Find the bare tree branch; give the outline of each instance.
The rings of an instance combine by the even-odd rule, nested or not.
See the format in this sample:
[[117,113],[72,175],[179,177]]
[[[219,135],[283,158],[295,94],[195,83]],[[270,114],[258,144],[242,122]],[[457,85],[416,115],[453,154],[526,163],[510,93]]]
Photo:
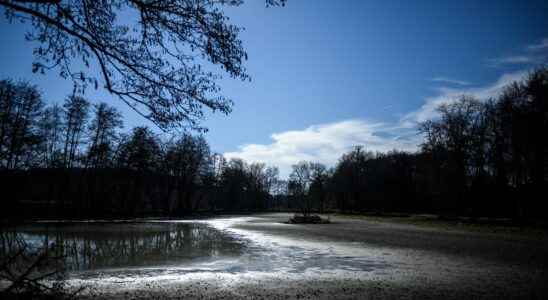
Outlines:
[[[247,55],[238,36],[241,28],[228,23],[228,19],[220,8],[224,6],[239,6],[242,0],[178,0],[174,1],[166,0],[147,1],[143,0],[93,1],[88,0],[68,1],[32,1],[0,0],[0,4],[7,9],[6,14],[9,20],[31,20],[33,27],[27,39],[39,42],[39,46],[34,50],[36,61],[33,65],[33,71],[42,73],[54,67],[58,69],[61,76],[71,78],[82,92],[90,84],[97,86],[99,80],[87,72],[92,61],[98,66],[101,80],[107,90],[164,130],[179,127],[202,130],[199,124],[204,115],[204,109],[230,113],[233,101],[221,95],[217,82],[220,76],[215,70],[216,65],[231,77],[242,80],[250,79],[243,65]],[[285,0],[266,0],[266,6],[280,6],[285,4]],[[74,61],[80,61],[86,68],[79,67]]]

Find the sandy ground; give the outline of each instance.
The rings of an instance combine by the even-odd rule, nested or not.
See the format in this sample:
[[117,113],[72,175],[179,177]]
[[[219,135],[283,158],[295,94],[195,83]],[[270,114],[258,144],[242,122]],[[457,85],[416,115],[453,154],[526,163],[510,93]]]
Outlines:
[[70,282],[76,286],[86,285],[91,287],[83,298],[165,299],[402,299],[493,299],[497,298],[548,299],[548,239],[541,235],[535,235],[475,232],[413,225],[403,223],[337,216],[331,218],[332,224],[299,225],[283,223],[291,216],[287,214],[261,214],[242,217],[230,217],[201,221],[240,239],[248,249],[241,257],[225,258],[185,267],[143,271],[107,273],[94,279],[75,279]]

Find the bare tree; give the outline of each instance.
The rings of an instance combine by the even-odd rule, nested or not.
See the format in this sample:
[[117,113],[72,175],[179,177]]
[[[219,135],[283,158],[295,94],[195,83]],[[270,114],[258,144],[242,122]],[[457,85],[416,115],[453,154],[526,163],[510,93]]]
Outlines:
[[113,149],[113,145],[115,141],[117,133],[117,129],[121,128],[123,125],[122,117],[116,108],[110,106],[103,102],[98,104],[94,105],[94,116],[89,127],[90,136],[91,138],[86,165],[93,168],[106,167],[109,163]]
[[65,135],[64,140],[63,161],[65,168],[72,168],[77,157],[79,147],[82,141],[82,134],[85,129],[87,120],[89,115],[89,109],[90,103],[83,97],[73,95],[66,98],[64,105],[63,103],[64,113],[64,133]]
[[277,185],[279,180],[279,168],[270,166],[264,170],[264,184],[265,190],[269,192],[272,195],[276,194]]
[[15,169],[23,166],[28,167],[35,163],[35,156],[30,153],[35,151],[39,143],[39,138],[35,121],[41,113],[43,106],[43,102],[40,94],[37,88],[24,82],[13,83],[9,81],[4,80],[0,82],[0,160],[2,168]]
[[159,162],[161,155],[159,140],[157,136],[147,127],[135,127],[130,135],[122,139],[120,146],[118,148],[116,158],[116,165],[121,168],[125,168],[140,172],[140,173],[157,171],[159,167]]
[[189,134],[185,134],[168,146],[165,156],[165,164],[167,173],[176,178],[179,197],[178,205],[177,209],[179,213],[184,212],[189,212],[193,209],[191,200],[195,193],[197,188],[197,184],[200,176],[205,173],[204,168],[208,162],[209,154],[209,147],[205,139],[201,136],[196,137]]
[[62,152],[61,153],[62,123],[62,108],[57,104],[46,108],[43,113],[38,123],[42,145],[41,150],[43,159],[42,160],[42,166],[49,168],[58,167],[62,164],[61,158]]
[[[249,78],[243,65],[247,55],[238,36],[241,28],[229,23],[228,18],[220,8],[224,6],[237,6],[243,4],[242,0],[164,0],[156,1],[134,0],[101,1],[85,0],[71,1],[67,0],[0,0],[0,5],[5,7],[8,20],[30,21],[33,27],[26,38],[39,44],[34,51],[36,60],[33,64],[33,71],[43,73],[47,70],[55,68],[62,77],[71,79],[82,90],[91,84],[97,88],[100,81],[109,92],[115,95],[135,110],[165,130],[177,125],[200,129],[198,122],[203,116],[203,108],[229,113],[233,102],[220,94],[220,88],[216,83],[220,75],[208,70],[210,65],[217,65],[232,77],[244,80]],[[93,64],[98,69],[101,79],[86,71]],[[286,0],[266,0],[267,5],[283,5]],[[84,64],[74,64],[75,59]]]
[[311,180],[309,192],[309,196],[311,200],[316,202],[319,209],[320,213],[323,213],[324,209],[327,192],[328,171],[325,165],[315,162],[317,163],[311,163],[310,167],[311,169]]
[[309,216],[311,209],[311,203],[310,198],[308,194],[311,182],[312,177],[311,163],[304,161],[302,161],[292,166],[292,171],[288,185],[294,197],[298,199],[301,204],[301,209],[304,216]]
[[426,136],[426,140],[422,147],[426,151],[437,151],[440,149],[447,152],[448,156],[445,162],[448,170],[450,186],[453,187],[454,201],[454,206],[451,210],[453,214],[463,209],[463,205],[464,195],[468,185],[467,178],[470,169],[469,167],[474,155],[473,150],[482,146],[477,144],[484,135],[480,132],[482,129],[482,105],[478,100],[463,95],[458,101],[448,104],[441,105],[438,109],[441,115],[440,119],[427,121],[421,124],[420,129]]

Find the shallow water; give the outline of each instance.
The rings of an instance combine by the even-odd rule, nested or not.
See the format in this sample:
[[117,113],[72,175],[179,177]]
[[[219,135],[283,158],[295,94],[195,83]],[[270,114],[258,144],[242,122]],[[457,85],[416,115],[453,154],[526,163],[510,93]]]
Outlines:
[[[95,221],[79,222],[39,222],[13,228],[2,233],[0,244],[5,245],[7,239],[18,236],[34,247],[48,247],[55,250],[55,256],[63,256],[63,264],[71,279],[91,281],[98,280],[140,279],[148,280],[169,279],[224,274],[228,276],[242,275],[263,276],[285,274],[292,277],[307,277],[321,275],[339,276],[345,272],[366,272],[381,271],[389,266],[382,258],[381,254],[371,252],[369,256],[350,250],[345,252],[343,247],[334,248],[313,242],[288,240],[233,228],[234,224],[245,222],[251,218],[243,218],[174,221],[110,222]],[[281,223],[273,226],[286,226]],[[9,250],[3,247],[3,253]]]
[[46,247],[55,249],[55,255],[64,257],[63,262],[67,270],[72,272],[124,268],[158,267],[163,266],[180,265],[222,257],[228,257],[239,256],[242,252],[243,244],[238,240],[203,223],[136,222],[47,222],[36,223],[18,227],[4,233],[2,238],[6,239],[16,234],[33,247]]
[[[336,282],[344,287],[347,282],[358,280],[361,287],[363,282],[391,282],[415,288],[420,287],[445,289],[450,291],[461,290],[483,293],[486,288],[498,291],[510,286],[520,290],[520,284],[527,288],[530,280],[527,276],[529,270],[521,270],[515,266],[473,257],[452,255],[428,250],[382,246],[363,240],[357,241],[351,237],[336,240],[320,238],[304,230],[298,235],[288,234],[301,229],[295,225],[283,224],[280,217],[271,220],[264,216],[219,218],[207,220],[163,220],[104,222],[100,221],[74,222],[39,222],[17,227],[3,232],[0,237],[0,255],[9,250],[6,246],[9,239],[18,236],[34,247],[48,246],[64,257],[63,263],[68,271],[69,278],[68,283],[74,286],[90,286],[104,294],[132,292],[138,295],[141,290],[163,293],[177,293],[188,288],[201,292],[216,290],[223,296],[227,290],[238,294],[243,285],[254,284],[256,289],[268,288],[284,288],[293,283],[318,283],[317,290],[322,288],[321,282]],[[337,223],[325,228],[333,231],[337,230]],[[364,231],[373,224],[361,224]],[[248,226],[258,222],[262,226]],[[388,229],[387,236],[394,233]],[[263,292],[268,296],[272,290]],[[513,285],[505,284],[510,279]]]

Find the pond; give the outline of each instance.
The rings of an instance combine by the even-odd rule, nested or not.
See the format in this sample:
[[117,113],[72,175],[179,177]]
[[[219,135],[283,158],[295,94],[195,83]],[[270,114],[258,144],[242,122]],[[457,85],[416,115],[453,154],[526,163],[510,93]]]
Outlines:
[[64,268],[71,272],[121,268],[154,267],[181,265],[199,261],[238,256],[242,253],[245,244],[234,237],[203,223],[156,222],[40,222],[9,229],[3,232],[1,239],[2,253],[9,251],[9,239],[20,238],[33,248],[47,247],[53,250],[52,255],[63,257]]
[[36,222],[4,230],[0,238],[0,250],[3,256],[10,251],[10,240],[17,238],[24,241],[34,249],[48,247],[52,252],[52,256],[62,257],[62,265],[72,278],[96,278],[108,276],[137,277],[157,276],[161,274],[181,275],[194,273],[263,274],[283,273],[302,276],[306,273],[330,273],[339,274],[344,271],[370,271],[384,269],[387,264],[372,256],[353,256],[349,253],[336,252],[330,245],[311,245],[303,241],[287,240],[263,235],[259,233],[234,229],[231,225],[238,222],[245,222],[245,218],[178,221],[146,221],[138,222],[130,221],[108,222],[97,221],[77,222]]
[[[469,244],[473,248],[487,236],[428,230],[416,227],[393,224],[385,225],[346,218],[328,225],[307,226],[284,224],[288,217],[284,214],[228,217],[203,220],[156,220],[56,222],[36,222],[4,229],[0,234],[0,254],[3,259],[17,250],[17,241],[35,248],[47,248],[50,255],[62,258],[59,264],[67,271],[67,283],[72,287],[90,287],[89,291],[111,299],[113,295],[125,295],[129,292],[131,296],[144,299],[186,296],[191,295],[224,298],[227,294],[234,298],[258,298],[277,294],[281,298],[298,298],[303,292],[322,291],[327,300],[345,294],[357,296],[364,292],[381,291],[389,286],[397,296],[405,295],[409,289],[426,294],[447,293],[469,298],[467,293],[480,294],[488,288],[492,291],[513,292],[536,285],[529,282],[545,282],[538,272],[485,258],[447,253],[418,247],[423,240],[444,245],[446,241],[465,249]],[[394,236],[401,240],[419,239],[416,247],[393,247]],[[497,245],[507,245],[505,240]]]

